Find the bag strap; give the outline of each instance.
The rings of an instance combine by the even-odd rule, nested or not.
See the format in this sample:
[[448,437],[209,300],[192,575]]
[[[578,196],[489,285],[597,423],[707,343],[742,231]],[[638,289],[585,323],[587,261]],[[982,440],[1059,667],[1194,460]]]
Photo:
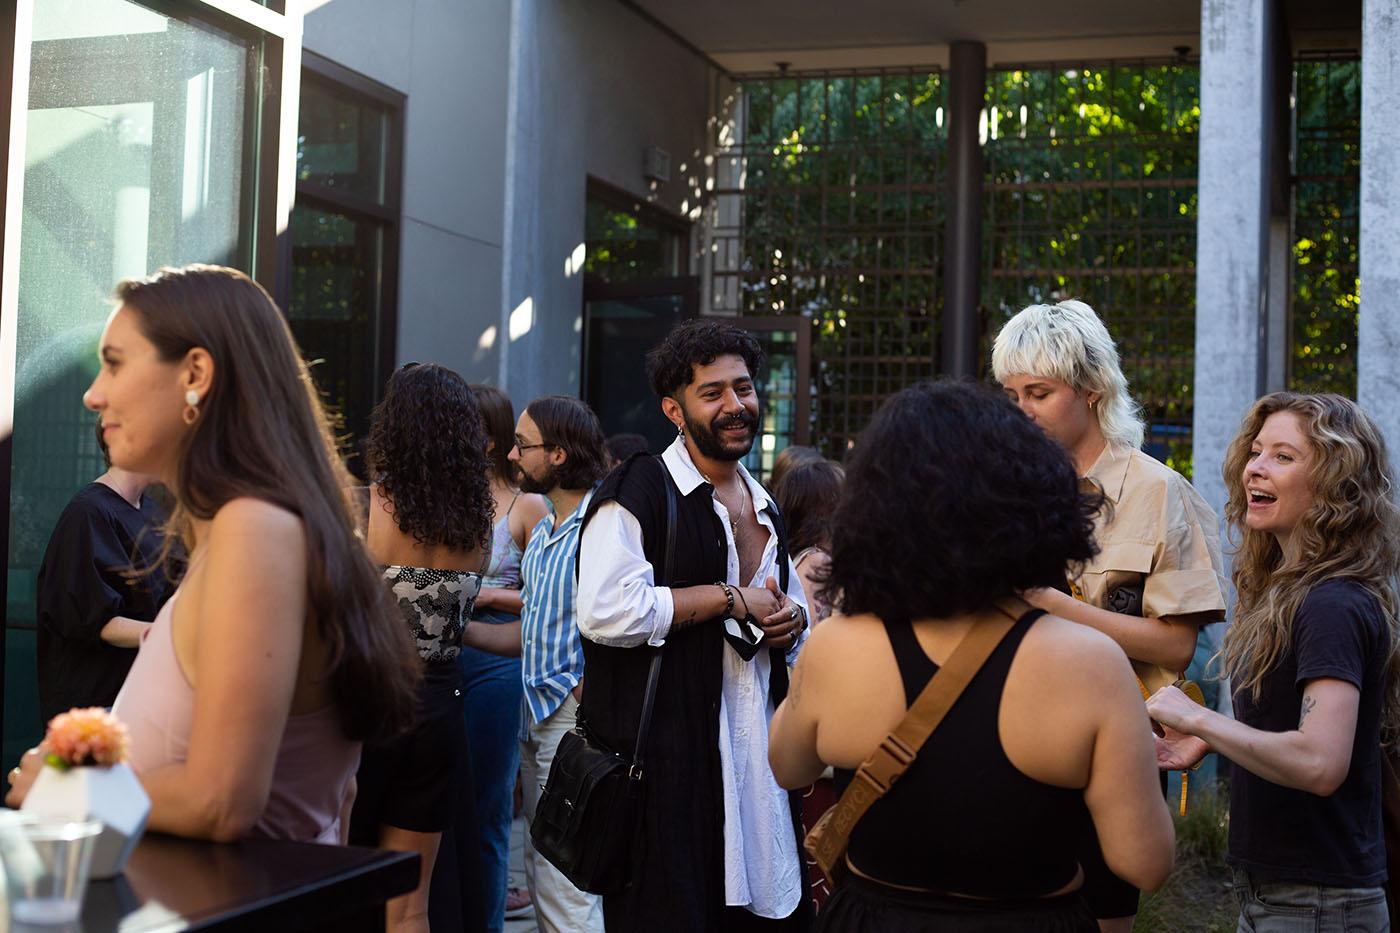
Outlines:
[[835,806],[839,812],[830,823],[836,837],[826,844],[840,852],[844,851],[856,823],[914,762],[920,749],[936,729],[970,682],[1015,623],[1030,607],[1018,599],[997,601],[998,616],[975,623],[922,691],[901,721],[857,771]]
[[[664,647],[655,648],[651,659],[634,753],[629,771],[629,779],[640,780],[643,772],[642,761],[652,715]],[[661,463],[666,496],[667,522],[666,540],[664,556],[664,578],[666,585],[672,585],[674,578],[674,559],[677,519],[676,491],[669,471],[664,462],[657,458]]]

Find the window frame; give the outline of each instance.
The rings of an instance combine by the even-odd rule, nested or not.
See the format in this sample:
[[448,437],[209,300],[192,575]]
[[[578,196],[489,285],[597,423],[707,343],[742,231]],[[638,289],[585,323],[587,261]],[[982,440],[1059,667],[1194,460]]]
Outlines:
[[[395,366],[397,348],[402,209],[404,132],[406,95],[316,53],[303,50],[302,59],[303,80],[334,91],[338,96],[384,109],[387,115],[387,141],[384,170],[385,179],[383,204],[357,194],[305,181],[295,180],[295,204],[320,209],[379,224],[383,231],[383,266],[381,270],[379,314],[375,326],[376,350],[376,372],[370,376],[374,383],[372,396],[377,402],[382,396],[383,384]],[[280,246],[282,256],[276,294],[280,306],[289,314],[293,244],[289,222],[284,228]],[[292,172],[295,179],[295,152],[292,154]]]
[[[129,0],[155,12],[185,22],[206,24],[253,41],[257,49],[244,119],[255,140],[247,155],[247,193],[240,219],[241,248],[251,277],[273,293],[282,271],[280,232],[287,228],[293,197],[302,33],[302,13],[287,13],[284,0],[270,0],[268,6],[258,0]],[[19,272],[26,140],[35,0],[17,0],[0,8],[0,187],[0,355],[0,488],[6,493],[0,503],[0,563],[9,566],[18,307]],[[8,616],[0,633],[0,743],[4,740],[6,647],[9,625]],[[8,606],[8,572],[0,574],[0,604]]]

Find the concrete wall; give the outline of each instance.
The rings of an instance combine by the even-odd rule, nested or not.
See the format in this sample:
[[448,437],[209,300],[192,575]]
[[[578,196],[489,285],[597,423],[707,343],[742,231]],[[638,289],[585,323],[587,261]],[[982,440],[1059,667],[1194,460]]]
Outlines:
[[1400,90],[1400,11],[1392,0],[1364,0],[1362,67],[1362,137],[1360,219],[1360,296],[1358,367],[1358,400],[1384,432],[1393,466],[1400,462],[1400,405],[1396,402],[1400,388],[1400,314],[1395,303],[1400,296],[1400,166],[1400,129],[1394,118],[1393,107]]
[[[584,240],[585,189],[590,175],[681,214],[694,212],[703,181],[713,72],[709,65],[619,3],[569,0],[514,0],[512,29],[511,128],[507,149],[506,290],[500,325],[506,386],[517,402],[545,393],[578,393],[581,365],[582,275],[567,263]],[[654,189],[641,175],[645,146],[658,145],[672,155],[672,181]]]
[[493,339],[500,318],[510,4],[504,0],[309,0],[305,22],[304,47],[406,94],[402,229],[397,359],[441,362],[474,381],[497,382],[499,361]]
[[1268,170],[1271,4],[1268,0],[1204,0],[1202,5],[1197,284],[1193,434],[1194,484],[1222,520],[1222,543],[1226,543],[1223,513],[1226,494],[1222,473],[1225,452],[1248,406],[1260,395],[1264,382],[1263,326],[1268,269]]

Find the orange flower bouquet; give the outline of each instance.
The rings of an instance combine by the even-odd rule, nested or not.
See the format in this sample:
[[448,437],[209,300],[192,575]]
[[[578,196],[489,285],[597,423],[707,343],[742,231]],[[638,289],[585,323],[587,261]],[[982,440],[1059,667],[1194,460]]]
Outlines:
[[114,714],[100,707],[74,708],[55,717],[49,723],[44,741],[47,752],[44,762],[63,771],[73,767],[114,765],[125,761],[129,743],[127,728]]

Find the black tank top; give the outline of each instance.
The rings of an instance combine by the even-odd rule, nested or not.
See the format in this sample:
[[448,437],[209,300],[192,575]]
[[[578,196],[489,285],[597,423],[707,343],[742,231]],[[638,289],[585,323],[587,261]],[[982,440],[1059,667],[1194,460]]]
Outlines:
[[[922,748],[908,770],[862,817],[851,835],[848,856],[863,875],[891,884],[984,898],[1013,899],[1040,897],[1065,887],[1077,873],[1074,845],[1084,834],[1091,820],[1081,790],[1061,788],[1036,781],[1019,771],[1005,755],[997,726],[1002,694],[1009,667],[1027,631],[1043,612],[1033,609],[1017,621]],[[912,704],[939,668],[924,652],[907,620],[884,622],[903,680],[907,704]],[[835,784],[843,793],[855,772],[836,769]]]

